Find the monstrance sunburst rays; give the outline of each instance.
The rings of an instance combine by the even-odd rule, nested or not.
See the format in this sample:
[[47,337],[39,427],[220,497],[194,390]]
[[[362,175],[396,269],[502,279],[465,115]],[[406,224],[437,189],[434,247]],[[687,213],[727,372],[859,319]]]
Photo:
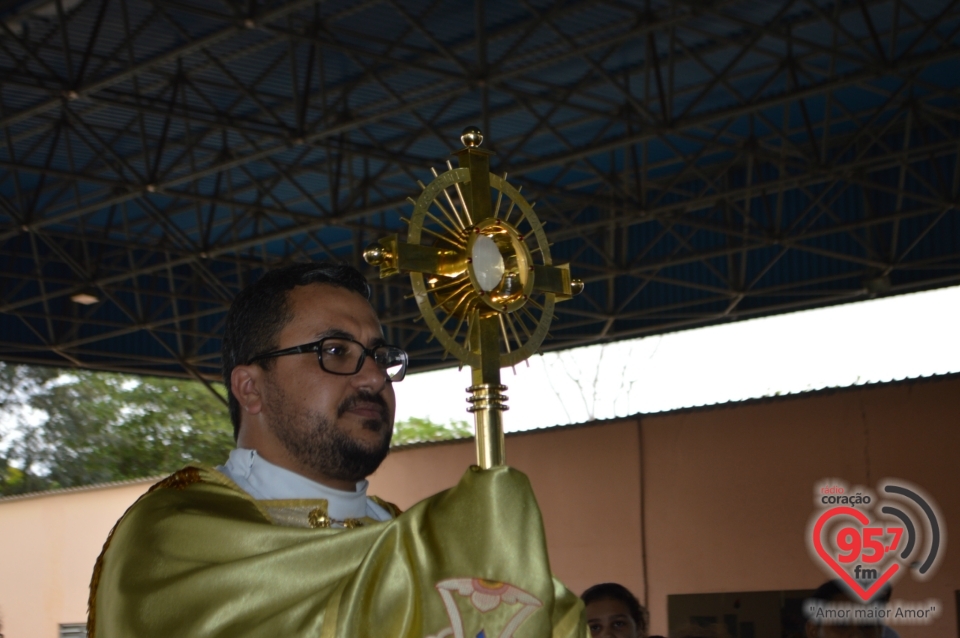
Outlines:
[[431,334],[444,348],[444,356],[452,354],[473,371],[470,402],[476,419],[479,464],[484,467],[503,464],[501,412],[507,408],[499,373],[501,367],[515,365],[537,352],[547,334],[556,301],[568,298],[582,290],[582,282],[571,280],[568,264],[553,266],[546,235],[532,207],[504,176],[489,174],[489,152],[479,149],[483,134],[472,126],[460,137],[466,147],[456,153],[460,166],[437,174],[429,184],[418,182],[422,191],[417,199],[409,198],[413,206],[406,242],[394,235],[365,250],[364,257],[369,263],[380,266],[381,278],[404,271],[410,273],[414,297]]
[[[549,248],[539,220],[533,215],[533,208],[507,180],[505,176],[490,175],[491,215],[485,223],[475,223],[462,192],[470,183],[467,169],[455,169],[448,164],[448,178],[431,183],[440,187],[436,195],[420,182],[422,193],[419,199],[410,198],[414,211],[409,223],[408,241],[467,258],[442,273],[411,273],[414,295],[423,313],[435,315],[437,327],[450,339],[439,337],[440,332],[432,330],[432,338],[441,339],[445,357],[452,352],[464,364],[470,359],[471,314],[498,315],[501,366],[512,366],[533,354],[543,340],[538,333],[544,314],[552,315],[555,294],[535,288],[531,269],[551,265]],[[476,282],[471,280],[470,268],[475,250],[480,258],[486,253],[493,262],[491,273],[474,268]],[[488,238],[498,248],[495,254],[490,243],[479,238]],[[487,283],[492,274],[495,287]],[[504,263],[501,270],[497,252]]]

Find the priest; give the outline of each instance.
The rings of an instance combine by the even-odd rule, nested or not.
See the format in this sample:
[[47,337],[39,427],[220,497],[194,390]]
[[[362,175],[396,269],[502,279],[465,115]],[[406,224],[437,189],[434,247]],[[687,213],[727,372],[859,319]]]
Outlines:
[[155,485],[129,509],[113,529],[96,564],[91,584],[88,625],[89,638],[246,637],[344,637],[465,638],[586,637],[582,604],[550,572],[540,513],[526,476],[505,466],[485,471],[471,467],[456,486],[418,503],[406,512],[367,493],[367,477],[376,470],[389,451],[395,407],[393,384],[402,380],[408,363],[404,350],[386,343],[363,275],[343,264],[296,264],[271,271],[239,294],[227,314],[223,339],[223,369],[237,445],[222,467],[190,465]]

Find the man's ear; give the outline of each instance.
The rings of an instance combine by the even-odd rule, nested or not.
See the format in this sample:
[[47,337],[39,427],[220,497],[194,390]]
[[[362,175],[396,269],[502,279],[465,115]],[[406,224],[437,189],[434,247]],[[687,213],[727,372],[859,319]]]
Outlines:
[[260,388],[263,370],[257,365],[238,365],[231,371],[231,392],[238,402],[242,410],[250,414],[257,414],[261,412],[263,403]]

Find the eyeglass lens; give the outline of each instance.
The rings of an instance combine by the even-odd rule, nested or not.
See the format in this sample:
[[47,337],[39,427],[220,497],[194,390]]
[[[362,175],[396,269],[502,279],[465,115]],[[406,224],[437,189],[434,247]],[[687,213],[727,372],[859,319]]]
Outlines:
[[[362,345],[351,340],[334,338],[323,339],[318,352],[320,364],[325,371],[335,374],[351,375],[360,371],[364,349]],[[373,350],[373,357],[375,362],[391,381],[398,381],[402,379],[405,372],[405,358],[402,350],[391,346],[379,346]]]

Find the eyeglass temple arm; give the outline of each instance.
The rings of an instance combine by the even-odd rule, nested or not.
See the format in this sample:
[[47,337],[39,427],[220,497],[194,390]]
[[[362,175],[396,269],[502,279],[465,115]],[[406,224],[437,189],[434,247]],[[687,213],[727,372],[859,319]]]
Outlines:
[[259,360],[293,354],[297,354],[315,351],[319,342],[301,345],[259,355],[258,355],[251,359],[249,363],[253,363]]

